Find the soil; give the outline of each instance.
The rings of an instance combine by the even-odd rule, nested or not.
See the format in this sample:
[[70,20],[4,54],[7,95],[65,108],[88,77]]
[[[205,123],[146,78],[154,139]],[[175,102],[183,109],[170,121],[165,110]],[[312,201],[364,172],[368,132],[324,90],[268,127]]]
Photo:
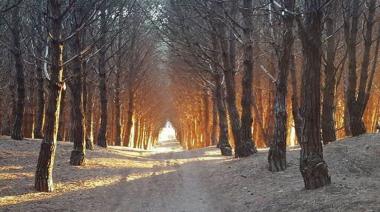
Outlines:
[[178,211],[193,212],[269,211],[380,211],[380,134],[370,134],[354,138],[349,138],[335,142],[324,147],[324,154],[332,179],[332,185],[315,190],[305,190],[300,172],[298,168],[299,148],[289,148],[287,156],[289,168],[284,172],[272,173],[267,170],[267,149],[262,149],[252,157],[241,159],[220,156],[220,151],[214,147],[185,151],[174,141],[168,141],[151,150],[139,150],[122,147],[97,148],[87,152],[87,165],[82,167],[69,166],[69,161],[72,143],[59,142],[54,173],[55,191],[51,193],[37,193],[33,188],[34,172],[39,150],[40,140],[13,141],[6,137],[0,137],[0,211],[98,211],[165,212]]

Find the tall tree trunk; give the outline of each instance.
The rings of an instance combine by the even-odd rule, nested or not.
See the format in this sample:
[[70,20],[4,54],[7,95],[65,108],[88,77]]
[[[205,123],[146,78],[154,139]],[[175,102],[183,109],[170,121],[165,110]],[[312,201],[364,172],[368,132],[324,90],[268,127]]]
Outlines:
[[11,134],[11,138],[17,140],[22,140],[23,138],[22,126],[23,122],[25,103],[25,88],[24,71],[22,54],[21,49],[21,18],[19,12],[19,7],[17,6],[13,9],[12,16],[12,22],[13,28],[11,29],[13,37],[13,47],[12,51],[14,58],[16,73],[17,96],[15,108],[15,112],[13,126]]
[[244,69],[242,83],[242,93],[241,104],[242,108],[241,123],[241,135],[242,143],[251,144],[251,146],[246,147],[253,149],[254,152],[257,152],[253,139],[252,132],[252,125],[253,121],[252,114],[252,102],[253,80],[253,43],[252,39],[253,33],[253,0],[244,0],[242,13],[244,25],[243,33],[244,37],[244,42],[243,46],[244,50],[244,58],[243,65]]
[[329,175],[327,165],[323,158],[323,150],[321,141],[320,126],[320,107],[321,102],[320,89],[322,45],[321,39],[322,31],[322,21],[323,13],[321,7],[323,0],[319,0],[317,1],[305,1],[304,6],[305,16],[305,20],[303,24],[299,21],[300,35],[302,44],[304,64],[303,65],[301,95],[301,104],[302,128],[300,146],[301,144],[300,165],[300,170],[304,180],[305,188],[308,189],[315,189],[327,185],[331,183],[331,179]]
[[[235,79],[236,46],[236,42],[232,29],[227,29],[225,23],[220,23],[218,24],[220,39],[220,46],[222,54],[222,58],[224,69],[224,73],[226,88],[226,92],[227,108],[229,113],[230,123],[232,128],[232,132],[235,142],[235,157],[246,157],[254,153],[252,146],[252,142],[246,142],[241,139],[241,131],[240,116],[237,109],[236,102]],[[233,19],[236,18],[237,7],[238,2],[233,0],[232,4],[231,15],[230,15]],[[219,10],[223,10],[224,6],[222,1],[218,5]]]
[[48,4],[50,15],[54,18],[50,19],[51,24],[50,28],[51,42],[51,73],[48,90],[49,90],[46,115],[46,123],[44,127],[44,138],[42,142],[38,160],[36,173],[35,176],[35,189],[39,191],[48,192],[53,191],[53,180],[52,176],[55,158],[55,153],[57,141],[57,133],[58,129],[61,94],[63,86],[63,43],[59,40],[61,36],[62,19],[61,14],[61,4],[59,0],[49,0]]
[[[276,92],[275,97],[274,110],[275,116],[273,141],[270,144],[269,155],[268,153],[269,170],[274,172],[283,171],[287,168],[286,155],[286,150],[287,128],[287,114],[286,107],[287,109],[286,101],[288,85],[287,81],[288,77],[289,70],[291,57],[291,53],[294,39],[293,32],[293,14],[286,13],[283,19],[284,24],[283,39],[281,44],[281,48],[278,53],[278,65],[279,71],[277,76],[276,85]],[[289,11],[294,11],[294,0],[285,0],[284,3],[285,8]]]
[[[42,61],[38,59],[36,59],[36,76],[35,74],[37,84],[36,97],[36,107],[34,125],[34,138],[39,138],[39,139],[43,138],[43,126],[44,116],[45,104],[44,83],[43,72]],[[37,57],[42,57],[43,51],[43,46],[42,42],[37,41],[36,44]],[[42,26],[42,16],[41,11],[38,15],[38,24]],[[42,31],[44,27],[40,27],[39,30]]]
[[[121,51],[122,45],[122,39],[123,33],[119,33],[118,38],[117,45],[119,53],[117,56],[117,60],[115,89],[115,95],[114,99],[115,103],[115,143],[116,146],[121,146],[122,141],[121,140],[121,112],[120,91],[120,82],[121,72],[122,66],[121,68],[122,62],[122,55]],[[119,30],[122,30],[123,24],[122,19],[123,21],[123,4],[120,4],[118,9],[119,15],[118,20],[118,24]]]
[[360,9],[360,0],[352,0],[350,7],[352,11],[349,18],[345,17],[344,25],[345,33],[345,38],[347,46],[349,64],[348,73],[348,84],[346,92],[346,106],[348,109],[350,129],[353,136],[357,136],[365,133],[366,130],[363,119],[363,115],[368,102],[367,95],[371,90],[368,90],[369,84],[372,80],[368,78],[368,72],[370,60],[371,48],[373,43],[372,36],[373,27],[375,22],[376,6],[376,0],[370,0],[368,3],[368,13],[366,19],[365,26],[363,30],[364,38],[364,42],[363,59],[361,64],[359,86],[357,86],[358,81],[357,78],[357,66],[356,53],[359,18],[361,14]]
[[[83,100],[83,72],[81,50],[82,48],[81,33],[77,32],[73,39],[71,47],[73,52],[76,57],[73,62],[72,72],[72,78],[70,83],[71,95],[71,140],[74,144],[70,159],[70,164],[76,166],[80,166],[85,164],[85,151],[86,147],[85,126],[85,118]],[[74,25],[72,31],[76,31],[79,27],[75,24],[72,24]],[[79,10],[74,12],[80,15],[82,11],[78,9]]]
[[[336,140],[336,133],[334,113],[335,111],[335,104],[334,99],[335,101],[336,81],[336,69],[334,64],[335,58],[335,53],[336,45],[334,33],[335,33],[335,23],[331,13],[334,11],[330,10],[326,18],[326,35],[328,38],[326,52],[326,64],[324,70],[325,75],[323,93],[322,116],[322,139],[324,144],[327,144]],[[332,7],[328,9],[333,9]]]
[[107,118],[108,120],[107,110],[108,98],[107,100],[106,71],[106,54],[107,50],[105,46],[106,41],[107,25],[106,14],[106,10],[105,6],[107,1],[104,0],[101,13],[101,33],[99,41],[99,45],[101,46],[101,50],[99,52],[99,65],[98,69],[99,73],[99,81],[100,79],[99,85],[100,107],[101,116],[100,119],[100,127],[98,132],[97,143],[100,146],[106,148],[107,146]]

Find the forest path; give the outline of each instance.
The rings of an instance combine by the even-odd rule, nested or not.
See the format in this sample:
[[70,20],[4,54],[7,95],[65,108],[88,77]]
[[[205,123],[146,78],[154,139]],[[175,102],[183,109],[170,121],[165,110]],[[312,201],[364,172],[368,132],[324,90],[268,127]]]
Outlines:
[[288,167],[286,171],[277,173],[269,172],[267,166],[267,150],[261,150],[252,157],[240,159],[220,156],[220,151],[214,147],[185,151],[175,142],[166,142],[151,150],[139,150],[130,148],[110,146],[106,149],[96,147],[94,151],[87,151],[87,166],[75,167],[70,165],[69,160],[73,143],[63,142],[58,143],[54,173],[55,191],[51,193],[36,192],[34,188],[34,172],[40,146],[40,140],[27,139],[22,141],[11,140],[7,137],[0,137],[0,211],[13,212],[25,211],[32,212],[68,211],[111,212],[115,211],[136,212],[197,212],[208,211],[215,212],[292,211],[308,212],[321,211],[325,212],[336,211],[380,211],[380,167],[378,162],[380,158],[380,134],[369,134],[358,137],[345,139],[325,146],[324,152],[332,179],[332,184],[317,190],[305,190],[299,168],[299,148],[290,148],[287,153]]
[[225,201],[221,201],[217,194],[213,194],[210,185],[217,183],[210,176],[209,170],[218,163],[227,159],[217,155],[218,151],[185,151],[176,141],[166,141],[155,148],[155,150],[142,156],[143,158],[147,158],[155,163],[152,170],[147,177],[141,178],[137,182],[118,190],[116,196],[120,199],[111,211],[150,211],[154,212],[187,211],[195,211],[199,212],[204,211],[227,211],[228,206],[226,205]]

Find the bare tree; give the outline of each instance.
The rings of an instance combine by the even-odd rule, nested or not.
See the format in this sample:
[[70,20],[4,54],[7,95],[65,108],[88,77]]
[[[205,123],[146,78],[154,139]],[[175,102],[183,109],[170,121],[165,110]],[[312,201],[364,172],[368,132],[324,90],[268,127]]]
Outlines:
[[304,23],[297,19],[300,37],[302,45],[303,59],[301,95],[300,116],[302,117],[301,130],[301,138],[300,143],[301,147],[300,170],[303,177],[306,189],[315,189],[327,185],[331,183],[331,179],[329,175],[327,165],[323,158],[323,150],[321,141],[320,126],[320,115],[321,99],[320,90],[322,46],[321,40],[323,27],[322,22],[324,0],[319,0],[315,1],[304,1]]

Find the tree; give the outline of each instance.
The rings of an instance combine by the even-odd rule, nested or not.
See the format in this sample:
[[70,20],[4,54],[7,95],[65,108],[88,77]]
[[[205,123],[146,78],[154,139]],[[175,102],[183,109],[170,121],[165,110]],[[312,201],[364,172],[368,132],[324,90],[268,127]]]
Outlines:
[[24,70],[21,41],[21,19],[19,6],[15,6],[12,12],[12,22],[11,31],[13,39],[13,48],[11,51],[14,57],[16,74],[17,96],[16,102],[15,109],[13,128],[11,134],[11,138],[17,140],[22,140],[23,138],[22,127],[24,114],[25,100],[25,89]]
[[322,32],[323,0],[319,0],[315,1],[304,1],[304,24],[298,17],[297,21],[299,28],[299,32],[302,45],[303,60],[304,60],[302,71],[301,101],[300,110],[300,115],[302,119],[301,127],[302,126],[300,146],[301,146],[300,159],[300,169],[306,189],[315,189],[327,185],[331,183],[331,179],[329,175],[327,165],[323,158],[323,151],[320,132],[320,108],[321,106],[320,91],[322,44],[321,40]]
[[102,2],[100,18],[100,38],[98,44],[100,51],[99,49],[98,63],[99,87],[100,105],[101,114],[100,118],[101,120],[100,122],[100,126],[97,139],[98,139],[97,144],[102,147],[107,148],[107,118],[108,120],[107,111],[107,107],[108,101],[107,97],[106,76],[106,59],[107,47],[106,42],[107,42],[106,38],[107,30],[107,17],[106,10],[107,2],[106,0]]
[[[360,78],[358,82],[357,63],[357,49],[358,25],[360,20],[362,4],[360,0],[351,0],[349,3],[349,9],[350,13],[345,15],[344,20],[345,41],[346,41],[348,56],[348,76],[347,74],[348,85],[346,91],[346,106],[348,110],[350,131],[354,137],[365,133],[366,129],[364,124],[363,117],[369,98],[371,90],[371,86],[374,75],[375,69],[371,70],[372,73],[369,73],[370,57],[373,41],[373,31],[377,6],[376,5],[377,0],[372,0],[368,1],[368,13],[365,19],[365,26],[363,30],[364,38],[364,45],[362,62],[359,70]],[[376,57],[374,61],[376,61]]]
[[62,13],[62,3],[58,0],[49,0],[48,3],[49,16],[51,17],[49,27],[51,38],[51,71],[48,89],[49,93],[48,94],[46,117],[44,129],[44,138],[42,141],[41,147],[38,159],[37,168],[35,176],[35,188],[39,191],[50,192],[54,190],[53,181],[53,169],[55,158],[55,154],[57,142],[57,135],[58,127],[61,96],[62,90],[64,86],[64,82],[62,81],[63,75],[63,49],[64,47],[62,41],[62,22],[64,17]]
[[279,51],[276,51],[278,59],[278,71],[276,83],[276,90],[274,106],[275,120],[274,134],[273,138],[273,142],[271,142],[268,157],[269,166],[269,170],[274,172],[279,171],[285,170],[287,166],[286,157],[287,122],[286,100],[288,87],[287,85],[288,75],[290,67],[291,57],[292,48],[294,40],[293,29],[294,15],[293,13],[295,4],[294,0],[282,0],[284,10],[287,11],[282,15],[281,19],[283,30],[281,34],[282,38],[281,42],[279,47],[275,47]]
[[[253,143],[248,140],[242,140],[241,129],[240,116],[236,104],[235,78],[236,60],[236,42],[233,31],[230,27],[226,26],[222,19],[220,19],[217,28],[219,36],[220,35],[219,39],[222,58],[223,64],[223,70],[225,79],[226,89],[226,98],[227,106],[229,114],[232,131],[235,142],[235,157],[245,157],[254,154]],[[238,2],[234,0],[231,4],[229,15],[234,21],[236,18],[238,6]],[[223,2],[218,2],[216,8],[217,6],[217,14],[223,16],[225,6]],[[247,53],[251,52],[249,45],[247,45]],[[246,78],[247,81],[250,81],[249,73]],[[223,18],[228,19],[226,13]],[[252,71],[249,68],[248,66],[247,71]],[[249,106],[248,102],[243,102]],[[246,113],[248,113],[248,108],[246,108]],[[248,121],[249,117],[245,117]],[[250,90],[248,88],[246,91]]]
[[[253,35],[253,0],[243,0],[243,5],[242,14],[244,26],[243,25],[243,30],[244,42],[243,40],[244,58],[243,65],[244,67],[242,83],[242,93],[241,104],[242,108],[241,121],[241,136],[242,142],[248,146],[244,147],[252,150],[250,151],[256,152],[255,142],[253,141],[252,134],[252,125],[253,121],[252,114],[252,107],[253,75],[253,43],[252,39]],[[244,155],[248,153],[243,153]]]

